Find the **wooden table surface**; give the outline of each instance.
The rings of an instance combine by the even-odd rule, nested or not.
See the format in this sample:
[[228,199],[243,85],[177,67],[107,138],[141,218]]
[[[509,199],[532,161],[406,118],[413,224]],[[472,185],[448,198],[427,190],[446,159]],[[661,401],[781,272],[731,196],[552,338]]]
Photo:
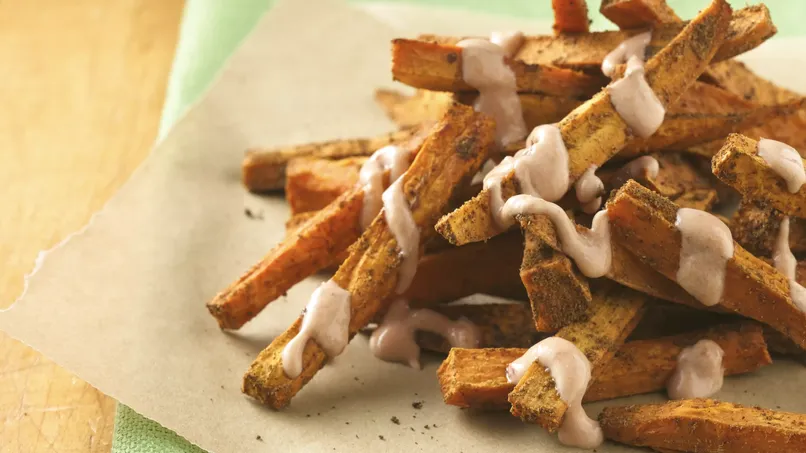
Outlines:
[[[70,233],[79,229],[111,197],[148,153],[157,133],[184,0],[3,0],[0,4],[0,205],[3,210],[0,222],[0,308],[8,307],[22,292],[24,275],[29,272],[39,251],[50,248]],[[109,452],[116,402],[30,349],[0,333],[0,453],[45,452]]]

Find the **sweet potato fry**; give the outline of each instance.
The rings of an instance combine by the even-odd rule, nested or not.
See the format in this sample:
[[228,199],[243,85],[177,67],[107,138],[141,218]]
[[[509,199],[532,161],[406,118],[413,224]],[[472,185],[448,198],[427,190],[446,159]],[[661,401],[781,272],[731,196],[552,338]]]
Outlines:
[[285,196],[293,214],[319,210],[324,208],[343,193],[354,187],[357,182],[361,166],[366,161],[366,157],[351,157],[337,160],[314,158],[296,158],[289,161],[286,172]]
[[611,244],[611,268],[605,277],[622,285],[663,300],[700,309],[706,308],[673,281],[642,263],[640,259],[614,240]]
[[[783,214],[766,204],[753,201],[745,200],[741,205],[738,212],[733,218],[730,226],[734,239],[747,250],[754,255],[761,257],[771,257],[773,252]],[[806,253],[806,220],[796,217],[790,217],[789,249],[797,255]]]
[[[715,341],[724,351],[723,362],[726,376],[750,372],[771,363],[760,326],[751,322],[726,324],[667,337],[626,342],[604,366],[588,388],[583,401],[590,402],[664,390],[668,379],[676,367],[677,357],[682,349],[704,339]],[[438,376],[445,404],[468,408],[488,410],[508,408],[507,394],[511,392],[514,386],[506,381],[506,366],[527,351],[520,348],[474,349],[453,348],[438,370]]]
[[[645,30],[628,30],[587,33],[575,35],[543,36],[527,36],[523,45],[515,55],[514,59],[529,64],[552,65],[594,73],[598,73],[604,57],[626,39]],[[777,31],[770,17],[769,11],[765,5],[761,4],[737,10],[733,12],[724,42],[718,45],[718,49],[713,56],[713,62],[726,60],[756,47],[774,35]],[[647,57],[654,56],[684,29],[688,22],[661,25],[653,29],[652,40],[647,49]],[[428,35],[421,35],[419,40],[451,47],[463,38]],[[435,58],[435,60],[442,60],[444,56]]]
[[765,409],[758,407],[747,407],[736,404],[707,399],[673,400],[663,404],[652,404],[605,408],[599,418],[605,437],[611,440],[629,445],[668,449],[676,451],[707,453],[769,453],[806,451],[806,415]]
[[[674,225],[678,208],[673,202],[643,187],[634,181],[629,181],[606,204],[611,227],[611,238],[620,243],[649,266],[671,279],[675,279],[678,268],[681,243],[681,235]],[[800,311],[792,302],[787,279],[767,263],[749,253],[738,244],[734,244],[734,255],[726,264],[724,292],[720,303],[721,307],[767,324],[786,335],[802,347],[806,345],[806,314]]]
[[605,369],[591,384],[586,392],[585,401],[597,401],[663,390],[677,365],[677,358],[683,348],[694,344],[701,339],[706,338],[714,341],[724,350],[723,363],[726,375],[733,375],[751,372],[772,363],[765,341],[761,325],[753,322],[746,321],[732,324],[723,324],[695,332],[690,332],[658,339],[637,340],[627,343],[608,364]]
[[[557,336],[572,342],[590,361],[592,368],[592,379],[595,380],[603,370],[606,363],[610,360],[640,319],[644,308],[646,296],[628,289],[614,285],[600,292],[595,293],[590,318],[586,321],[569,325],[558,331]],[[568,405],[559,396],[549,371],[536,361],[528,369],[524,375],[508,396],[508,400],[512,406],[510,412],[525,422],[538,424],[551,432],[556,431],[560,426]]]
[[[426,139],[408,171],[403,176],[403,192],[411,208],[412,216],[420,232],[420,247],[432,234],[433,226],[448,203],[454,188],[470,178],[481,166],[494,142],[494,122],[484,115],[476,113],[470,107],[455,105]],[[399,247],[383,216],[379,214],[350,249],[350,255],[333,277],[333,282],[350,292],[350,309],[349,339],[384,309],[395,289],[402,260],[398,252]],[[278,409],[287,406],[294,395],[324,366],[327,356],[323,349],[314,341],[309,341],[304,348],[302,373],[297,378],[290,378],[285,374],[282,364],[282,352],[288,342],[299,333],[302,320],[301,316],[297,321],[260,353],[245,375],[242,388],[243,392],[263,403]]]
[[441,118],[454,101],[454,96],[450,93],[426,90],[418,90],[414,95],[409,96],[395,90],[377,89],[375,93],[375,99],[390,119],[401,128],[415,126],[427,122],[436,122]]
[[411,285],[404,295],[410,302],[411,308],[431,307],[437,304],[456,300],[473,294],[480,293],[515,299],[525,299],[525,292],[518,277],[518,269],[523,253],[522,238],[517,234],[507,234],[483,244],[472,244],[461,247],[451,247],[422,257],[419,262],[417,272]]
[[603,0],[600,7],[600,12],[612,22],[620,28],[625,30],[649,27],[665,24],[683,22],[666,2],[666,0]]
[[[392,43],[392,69],[393,79],[413,87],[437,91],[459,92],[475,90],[464,81],[462,74],[462,48],[455,45],[459,40],[451,44],[407,39],[394,39]],[[506,60],[515,75],[517,91],[528,93],[541,93],[562,96],[584,96],[593,94],[607,82],[602,76],[591,75],[569,69],[557,67],[546,63],[540,64],[530,64],[516,58]]]
[[368,156],[381,147],[391,144],[401,144],[416,138],[422,132],[421,128],[412,127],[371,138],[336,140],[310,144],[270,149],[254,149],[248,150],[242,163],[242,176],[244,185],[252,192],[264,192],[278,190],[284,188],[286,168],[289,161],[294,158],[303,157],[312,157],[328,159],[336,159],[357,156]]
[[785,214],[800,217],[806,217],[806,189],[802,189],[795,193],[791,193],[788,189],[786,181],[775,171],[758,155],[758,142],[740,134],[731,134],[725,142],[722,148],[712,161],[712,171],[720,180],[737,190],[748,199],[764,201]]
[[363,191],[359,188],[355,188],[345,193],[323,210],[319,211],[297,230],[297,234],[289,235],[269,252],[262,260],[211,301],[207,303],[207,307],[222,329],[238,329],[255,316],[268,304],[282,295],[294,285],[307,277],[332,264],[360,235],[360,217],[363,199]]
[[588,8],[585,0],[552,0],[552,6],[554,13],[554,19],[553,30],[557,33],[587,33],[589,30]]
[[[722,0],[715,0],[675,38],[646,63],[646,79],[664,106],[670,106],[702,72],[724,39],[731,8]],[[592,165],[600,166],[618,152],[633,138],[628,127],[613,106],[608,92],[603,90],[571,113],[558,124],[569,155],[569,177],[573,183]],[[441,235],[456,245],[484,240],[499,233],[490,209],[489,191],[482,191],[480,194],[440,220],[436,227]],[[502,195],[506,200],[517,192],[514,176],[511,174],[503,179],[501,190]]]
[[[704,78],[711,83],[757,104],[768,106],[790,104],[804,97],[803,95],[778,86],[752,72],[743,63],[732,60],[728,60],[710,66]],[[806,149],[806,134],[802,133],[806,125],[806,107],[785,117],[775,118],[760,125],[742,131],[742,134],[754,139],[767,138],[785,142],[798,149]],[[714,155],[721,147],[721,140],[718,145],[711,145],[709,157]]]
[[[452,319],[465,318],[477,326],[480,332],[480,347],[528,347],[546,337],[546,334],[536,332],[530,319],[529,306],[523,303],[512,303],[472,304],[449,304],[430,307],[434,310]],[[451,349],[450,343],[440,336],[426,332],[419,332],[417,342],[423,349],[447,354]]]
[[255,316],[267,305],[282,295],[295,284],[319,271],[342,261],[344,252],[360,235],[360,217],[363,204],[363,189],[354,186],[317,213],[293,235],[289,235],[260,261],[236,281],[207,304],[208,309],[218,322],[220,327],[226,329],[238,329]]
[[[721,139],[729,134],[754,128],[775,121],[782,121],[794,115],[806,106],[806,97],[782,104],[736,107],[731,113],[677,113],[670,111],[658,131],[650,137],[645,139],[638,138],[632,141],[618,155],[627,158],[655,150],[664,149],[684,149]],[[700,88],[707,85],[699,83]],[[723,96],[722,102],[726,102]]]
[[710,65],[705,80],[730,92],[740,96],[747,100],[763,105],[773,105],[785,103],[802,97],[802,95],[778,86],[754,73],[742,62],[735,60],[726,60]]
[[550,220],[544,216],[524,216],[521,226],[525,239],[523,261],[520,270],[520,278],[531,302],[534,324],[537,330],[543,332],[552,332],[572,323],[583,320],[588,316],[592,298],[587,278],[583,276],[571,259],[561,251],[556,232]]

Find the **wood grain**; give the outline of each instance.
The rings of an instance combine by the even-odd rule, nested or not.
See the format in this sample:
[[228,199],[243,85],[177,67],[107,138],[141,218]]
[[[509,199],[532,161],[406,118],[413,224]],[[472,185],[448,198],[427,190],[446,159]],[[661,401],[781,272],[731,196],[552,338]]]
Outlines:
[[[24,274],[29,272],[39,251],[51,247],[87,222],[125,181],[148,152],[155,138],[178,33],[183,0],[3,0],[0,4],[0,54],[2,81],[0,90],[0,204],[5,212],[0,218],[0,308],[8,307],[21,293]],[[57,452],[109,452],[116,402],[30,349],[0,332],[0,453]]]

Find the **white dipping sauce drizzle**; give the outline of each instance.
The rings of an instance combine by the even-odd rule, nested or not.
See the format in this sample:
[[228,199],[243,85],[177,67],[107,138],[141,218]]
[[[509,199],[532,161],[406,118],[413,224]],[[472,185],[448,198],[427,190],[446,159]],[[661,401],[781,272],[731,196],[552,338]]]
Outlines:
[[601,211],[594,216],[591,229],[583,232],[578,232],[575,226],[560,206],[542,199],[527,195],[516,195],[507,200],[503,210],[505,216],[513,217],[518,214],[541,214],[548,215],[555,227],[561,244],[562,251],[574,260],[582,273],[587,277],[596,278],[603,276],[609,271],[611,263],[611,251],[609,221],[606,211]]
[[416,331],[423,331],[431,332],[439,335],[446,339],[452,347],[471,348],[478,348],[480,341],[480,331],[473,323],[464,318],[454,321],[432,310],[426,309],[411,310],[405,299],[398,299],[392,303],[381,324],[373,333],[370,339],[370,348],[374,355],[381,360],[406,363],[413,368],[419,368],[420,347],[416,342]]
[[395,181],[406,171],[410,164],[410,158],[411,150],[392,145],[388,145],[374,152],[370,158],[362,165],[359,175],[359,184],[363,187],[364,195],[361,217],[361,223],[362,229],[366,229],[381,210],[382,204],[381,195],[383,191],[383,177],[386,170],[390,170],[390,181]]
[[799,310],[806,312],[806,289],[796,281],[796,272],[797,262],[789,247],[789,238],[790,222],[789,217],[784,217],[780,224],[779,231],[773,253],[773,259],[776,269],[780,271],[789,281],[790,295],[794,303]]
[[622,171],[632,178],[647,177],[645,178],[653,179],[657,178],[659,171],[659,163],[653,156],[642,156],[629,162],[622,167]]
[[507,34],[495,33],[490,37],[493,42],[483,39],[465,39],[456,44],[462,48],[462,72],[464,81],[480,92],[475,105],[475,110],[493,116],[496,123],[496,140],[502,147],[521,139],[526,135],[526,128],[518,95],[515,75],[504,60],[516,52],[523,40],[523,35],[519,33]]
[[[516,214],[544,214],[548,215],[558,231],[562,250],[574,260],[584,275],[593,278],[605,275],[609,270],[611,262],[611,250],[608,218],[604,210],[594,217],[592,229],[584,233],[579,233],[574,225],[561,208],[552,202],[562,198],[569,188],[568,154],[559,129],[554,125],[543,125],[534,129],[527,139],[527,148],[520,151],[513,157],[507,157],[484,178],[484,186],[489,192],[492,214],[501,228],[506,228],[513,224]],[[504,177],[513,171],[522,193],[504,202],[501,191],[501,182]]]
[[349,340],[349,323],[351,315],[350,293],[340,287],[331,279],[320,285],[313,293],[306,307],[299,333],[284,347],[282,354],[282,361],[285,374],[291,378],[295,378],[301,374],[303,353],[309,339],[313,339],[325,352],[331,359],[343,351]]
[[681,399],[704,398],[712,396],[721,389],[724,379],[724,373],[723,360],[724,352],[720,346],[712,340],[704,339],[689,347],[683,349],[678,356],[676,370],[667,383],[667,391],[670,399]]
[[539,197],[552,202],[561,199],[568,189],[569,184],[568,155],[559,129],[552,125],[544,125],[536,127],[527,138],[527,147],[519,151],[512,157],[508,156],[501,161],[484,179],[483,187],[490,192],[491,210],[493,215],[500,227],[507,228],[513,223],[512,217],[502,215],[504,202],[501,190],[501,183],[504,177],[514,171],[522,193]]
[[532,346],[525,354],[507,366],[506,373],[508,382],[517,384],[531,364],[536,361],[547,368],[555,382],[557,391],[562,400],[567,404],[568,408],[558,433],[559,440],[562,444],[584,448],[595,448],[603,442],[603,435],[598,422],[589,418],[581,406],[582,400],[591,378],[591,364],[585,356],[573,343],[559,337],[549,337]]
[[615,109],[624,121],[638,137],[646,138],[654,134],[661,125],[665,116],[665,108],[647,82],[645,76],[643,61],[634,56],[627,61],[627,67],[624,77],[612,83],[606,88],[610,95],[611,101]]
[[592,164],[587,171],[577,180],[574,186],[577,199],[581,204],[582,209],[585,213],[592,214],[599,210],[602,200],[601,196],[604,192],[604,184],[600,178],[595,175],[597,167]]
[[398,279],[396,290],[398,294],[404,292],[410,285],[416,273],[419,255],[419,242],[420,232],[411,212],[410,207],[403,191],[403,177],[396,180],[382,195],[386,222],[396,241],[399,248],[402,261],[398,271]]
[[682,239],[678,270],[676,276],[677,283],[702,303],[707,306],[719,304],[724,288],[726,263],[733,256],[734,246],[730,230],[721,220],[707,212],[688,208],[679,208],[675,224],[676,228],[680,231]]
[[784,143],[778,141],[766,139],[760,139],[757,146],[758,152],[758,156],[763,159],[772,170],[785,180],[788,189],[790,193],[797,193],[806,181],[806,172],[800,154],[793,148]]
[[645,60],[646,47],[648,46],[651,40],[651,32],[644,32],[625,40],[615,49],[606,55],[603,61],[601,69],[603,73],[609,77],[612,76],[617,65],[625,63],[632,57],[636,57],[641,61]]

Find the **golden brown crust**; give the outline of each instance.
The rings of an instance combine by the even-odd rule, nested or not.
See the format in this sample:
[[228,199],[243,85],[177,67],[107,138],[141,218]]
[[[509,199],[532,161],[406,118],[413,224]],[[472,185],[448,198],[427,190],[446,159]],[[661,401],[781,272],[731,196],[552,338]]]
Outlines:
[[268,304],[284,294],[290,288],[309,276],[333,264],[360,235],[360,227],[359,223],[364,194],[362,190],[354,188],[346,192],[325,208],[317,212],[294,234],[288,235],[259,262],[207,304],[207,308],[222,329],[238,329],[255,316]]
[[[705,68],[724,38],[730,14],[730,7],[722,0],[715,1],[707,8],[664,48],[646,63],[646,79],[664,106],[671,106]],[[559,125],[569,156],[569,176],[572,183],[592,165],[600,166],[623,148],[632,137],[629,128],[613,107],[607,91],[603,90],[564,118]],[[437,225],[438,232],[452,243],[458,245],[485,240],[499,232],[490,210],[489,192],[485,190],[458,209],[441,219]],[[513,175],[509,174],[502,182],[502,194],[506,200],[517,192]]]
[[[675,279],[678,266],[681,235],[674,225],[678,208],[674,203],[630,180],[606,204],[611,226],[611,239],[620,243],[645,263],[670,279]],[[720,307],[767,324],[782,332],[801,346],[806,346],[806,315],[792,303],[787,279],[768,264],[746,251],[738,244],[734,243],[734,255],[726,264],[724,291]]]
[[663,24],[683,22],[668,5],[665,0],[603,0],[600,7],[600,12],[621,29],[625,30],[655,26]]
[[[771,257],[775,247],[781,221],[784,215],[764,202],[757,202],[746,200],[741,203],[738,213],[733,216],[730,226],[732,234],[735,240],[747,250],[756,256],[763,257]],[[790,217],[789,247],[792,252],[797,255],[803,255],[806,251],[806,219],[795,217]]]
[[[664,390],[669,377],[675,369],[678,355],[682,349],[704,339],[714,340],[724,351],[723,362],[726,376],[750,372],[771,363],[760,326],[751,322],[743,322],[722,325],[667,337],[628,342],[622,346],[611,360],[604,365],[598,377],[592,381],[584,398],[585,403]],[[526,352],[523,348],[469,349],[453,348],[439,369],[438,376],[443,397],[446,404],[482,410],[502,410],[510,407],[506,396],[515,386],[508,383],[505,374],[506,366]]]
[[[663,124],[654,135],[646,139],[634,139],[619,153],[619,157],[629,157],[655,150],[666,149],[680,150],[702,145],[716,140],[720,140],[729,134],[756,128],[772,122],[786,121],[806,106],[806,99],[802,98],[782,104],[770,105],[755,105],[748,103],[743,107],[740,103],[741,99],[732,95],[720,97],[711,92],[709,96],[703,96],[702,99],[720,100],[722,106],[726,112],[714,112],[712,108],[703,107],[690,113],[670,111],[665,118]],[[701,88],[709,86],[705,84],[697,84],[694,88]],[[733,97],[733,104],[726,102],[728,96]],[[722,89],[711,87],[706,90],[720,90]]]
[[[420,244],[428,240],[434,224],[449,202],[453,189],[466,181],[478,170],[494,143],[494,124],[492,120],[466,106],[454,105],[425,141],[408,171],[404,175],[403,193],[411,207],[412,216],[421,233]],[[350,255],[332,278],[335,283],[351,293],[349,334],[351,338],[385,308],[388,299],[394,292],[401,260],[397,243],[383,215],[379,214],[350,249]],[[263,403],[278,409],[287,406],[292,398],[325,364],[326,354],[315,341],[309,341],[304,349],[302,374],[295,378],[286,377],[282,364],[282,352],[287,343],[299,332],[302,316],[288,330],[276,338],[254,361],[245,375],[242,388],[243,392]]]
[[568,256],[562,253],[555,230],[549,219],[544,216],[524,216],[521,225],[525,240],[522,264],[520,270],[520,277],[530,299],[535,328],[542,332],[552,332],[572,323],[583,320],[587,317],[592,298],[588,282]]
[[712,160],[712,171],[721,181],[731,186],[748,199],[762,201],[777,209],[785,214],[800,217],[806,217],[806,189],[802,189],[795,193],[789,193],[786,181],[766,163],[764,159],[758,156],[758,142],[741,134],[731,134],[726,140],[722,148]]
[[257,148],[248,150],[242,163],[242,176],[244,185],[252,192],[264,192],[278,190],[284,188],[286,168],[288,163],[291,159],[302,157],[312,157],[328,159],[337,159],[358,156],[369,156],[376,150],[386,145],[404,143],[421,133],[421,128],[412,127],[370,138],[338,140],[270,149],[261,149]]
[[351,157],[335,160],[316,158],[296,158],[289,161],[286,171],[285,196],[293,215],[323,209],[342,194],[354,187],[358,180],[360,168],[367,159],[364,157]]
[[[444,44],[420,40],[396,39],[392,41],[392,69],[393,79],[413,87],[437,91],[458,92],[475,90],[463,80],[462,70],[463,49],[453,44]],[[585,96],[597,92],[607,81],[601,76],[591,75],[569,69],[543,64],[529,64],[516,58],[506,60],[508,65],[515,75],[517,91],[527,93],[541,93],[559,96]]]
[[672,401],[662,404],[637,405],[605,408],[598,418],[606,438],[618,442],[636,446],[647,446],[682,451],[709,453],[769,453],[806,451],[806,415],[771,410],[706,399]]
[[588,16],[588,8],[585,0],[552,0],[552,7],[554,14],[554,20],[553,29],[555,33],[588,33],[590,20]]
[[[595,380],[635,326],[642,316],[646,296],[626,288],[607,285],[594,296],[590,317],[585,321],[568,325],[559,331],[556,336],[572,342],[590,361],[592,369],[592,379]],[[560,397],[550,373],[544,366],[536,362],[529,367],[524,375],[508,396],[508,400],[512,406],[510,412],[525,422],[538,424],[552,433],[559,428],[568,406]]]

